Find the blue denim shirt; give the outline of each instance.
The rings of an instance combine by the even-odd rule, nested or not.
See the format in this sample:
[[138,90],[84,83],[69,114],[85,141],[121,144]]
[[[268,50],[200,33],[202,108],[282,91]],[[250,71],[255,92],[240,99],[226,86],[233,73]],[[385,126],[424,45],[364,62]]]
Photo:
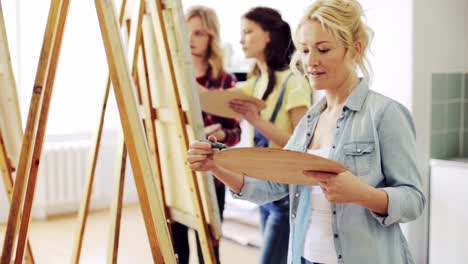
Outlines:
[[[422,213],[426,202],[421,185],[421,175],[416,163],[415,128],[411,115],[405,107],[389,98],[370,90],[366,80],[362,79],[347,100],[336,125],[336,130],[329,158],[345,165],[348,170],[367,184],[383,190],[389,195],[388,216],[379,215],[357,204],[347,203],[332,204],[332,225],[335,236],[336,254],[340,263],[352,264],[375,263],[389,264],[414,263],[405,238],[398,224],[414,220]],[[245,177],[243,189],[233,197],[261,204],[279,199],[289,194],[291,204],[290,213],[290,231],[288,263],[299,264],[303,251],[305,237],[310,219],[310,190],[309,186],[283,184],[259,180],[249,177]],[[299,123],[285,148],[303,152],[307,150],[320,115],[327,105],[325,98],[309,110]]]

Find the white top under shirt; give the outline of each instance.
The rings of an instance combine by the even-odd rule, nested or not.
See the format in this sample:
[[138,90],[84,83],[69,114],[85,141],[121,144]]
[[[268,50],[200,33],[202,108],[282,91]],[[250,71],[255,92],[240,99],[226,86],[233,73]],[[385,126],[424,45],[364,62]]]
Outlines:
[[[310,197],[311,215],[310,213],[309,224],[305,238],[303,253],[303,257],[309,261],[321,263],[332,264],[338,263],[334,241],[334,237],[332,227],[332,211],[330,205],[323,192],[320,186],[311,186]],[[318,149],[308,149],[307,152],[327,159],[330,151],[330,146]]]

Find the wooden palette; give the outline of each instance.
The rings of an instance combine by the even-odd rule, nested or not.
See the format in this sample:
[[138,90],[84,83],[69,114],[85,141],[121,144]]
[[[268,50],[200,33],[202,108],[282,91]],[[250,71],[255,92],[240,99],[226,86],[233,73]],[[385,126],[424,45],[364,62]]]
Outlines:
[[302,174],[304,170],[310,170],[335,173],[340,173],[346,171],[346,167],[339,163],[319,156],[302,152],[279,149],[271,148],[230,148],[215,153],[213,158],[215,163],[225,168],[244,175],[259,179],[282,183],[305,185],[318,185],[315,180]]
[[241,91],[237,90],[210,90],[208,91],[200,92],[200,101],[201,107],[203,111],[211,114],[223,117],[240,119],[243,117],[229,107],[229,102],[235,99],[248,101],[254,103],[258,106],[260,111],[266,107],[265,102],[259,99],[252,96],[247,95]]

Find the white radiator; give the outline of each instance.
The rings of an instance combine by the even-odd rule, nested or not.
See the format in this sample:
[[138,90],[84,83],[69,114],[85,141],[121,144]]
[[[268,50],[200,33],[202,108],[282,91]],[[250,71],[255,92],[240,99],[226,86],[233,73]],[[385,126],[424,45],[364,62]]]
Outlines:
[[[52,215],[73,213],[78,211],[81,201],[84,196],[84,186],[88,171],[90,150],[92,145],[91,135],[83,139],[51,139],[47,138],[41,158],[35,196],[32,213],[32,217],[42,219]],[[109,207],[112,199],[115,174],[117,136],[112,136],[102,141],[95,175],[91,203],[91,209],[102,208]],[[133,203],[137,202],[137,195],[130,164],[128,161],[127,165],[124,194],[124,203]],[[5,222],[8,214],[9,206],[0,206],[0,222]],[[0,189],[1,196],[5,196],[3,185]],[[2,205],[4,201],[7,197],[2,197]]]
[[[42,154],[35,203],[35,211],[38,217],[45,217],[49,215],[60,213],[68,213],[76,211],[83,196],[84,183],[88,165],[88,159],[90,148],[90,142],[83,141],[47,144],[44,149]],[[100,195],[99,190],[100,180],[98,176],[95,181],[92,197],[93,204],[99,201]]]

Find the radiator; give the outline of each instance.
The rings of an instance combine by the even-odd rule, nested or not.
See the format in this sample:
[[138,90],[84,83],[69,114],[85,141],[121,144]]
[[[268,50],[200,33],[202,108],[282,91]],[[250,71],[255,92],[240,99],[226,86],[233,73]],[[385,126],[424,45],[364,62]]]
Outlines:
[[[48,144],[44,150],[40,167],[40,179],[41,183],[38,186],[35,208],[35,217],[42,218],[52,215],[77,212],[81,201],[84,197],[84,186],[88,171],[90,151],[92,144],[91,140],[87,141],[81,141],[61,142]],[[109,207],[111,202],[115,176],[116,152],[117,141],[101,143],[99,158],[95,175],[90,208],[92,209]],[[137,196],[130,165],[128,162],[127,166],[124,199],[125,203],[137,202]]]
[[[37,193],[34,209],[40,217],[46,217],[54,214],[75,212],[78,208],[80,201],[83,196],[84,184],[88,163],[88,159],[91,142],[81,141],[75,142],[68,142],[48,144],[44,148],[41,160]],[[96,177],[92,197],[92,203],[95,204],[101,200],[99,191],[100,178]]]
[[[44,219],[50,216],[61,214],[77,213],[81,202],[84,197],[84,186],[88,171],[90,151],[92,144],[91,135],[89,139],[83,140],[82,139],[74,140],[69,139],[63,140],[46,140],[41,157],[38,176],[35,197],[32,212],[32,218]],[[112,140],[102,142],[97,166],[95,175],[90,208],[97,209],[110,207],[113,191],[115,175],[117,137],[111,137]],[[134,203],[138,202],[137,195],[130,164],[128,161],[125,181],[124,198],[124,203]],[[0,222],[5,222],[8,214],[8,206],[1,206]],[[5,196],[3,185],[0,189],[1,196]],[[2,197],[2,201],[7,198]]]

